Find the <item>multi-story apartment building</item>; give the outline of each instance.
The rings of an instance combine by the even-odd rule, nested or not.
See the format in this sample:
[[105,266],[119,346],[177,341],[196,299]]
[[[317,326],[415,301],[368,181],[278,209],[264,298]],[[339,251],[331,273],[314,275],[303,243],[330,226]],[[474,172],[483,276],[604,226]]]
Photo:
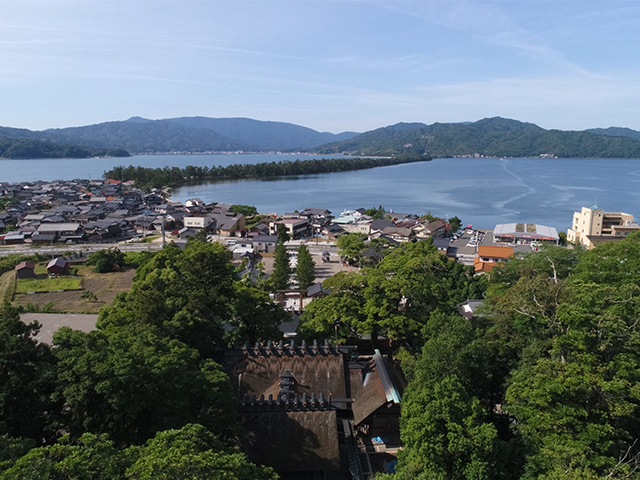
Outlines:
[[572,226],[567,232],[567,241],[574,243],[579,243],[590,249],[601,243],[623,238],[632,232],[640,229],[638,223],[634,221],[633,215],[621,212],[605,212],[596,206],[590,207],[583,207],[580,212],[574,212]]

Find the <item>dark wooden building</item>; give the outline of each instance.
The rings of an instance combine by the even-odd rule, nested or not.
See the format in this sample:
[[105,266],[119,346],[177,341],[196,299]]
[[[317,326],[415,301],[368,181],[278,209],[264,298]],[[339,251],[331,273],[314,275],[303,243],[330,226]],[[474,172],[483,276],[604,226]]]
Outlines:
[[46,268],[48,273],[58,275],[68,270],[70,266],[70,262],[61,257],[57,257],[53,259],[48,263]]
[[22,262],[14,267],[17,279],[31,278],[35,278],[35,265],[30,262]]
[[399,406],[405,382],[397,369],[376,352],[373,356],[357,356],[355,347],[323,345],[289,344],[270,343],[229,350],[225,360],[227,370],[236,389],[238,407],[245,431],[242,447],[253,461],[273,467],[283,479],[316,480],[358,480],[371,478],[376,471],[382,471],[387,460],[393,460],[399,446]]

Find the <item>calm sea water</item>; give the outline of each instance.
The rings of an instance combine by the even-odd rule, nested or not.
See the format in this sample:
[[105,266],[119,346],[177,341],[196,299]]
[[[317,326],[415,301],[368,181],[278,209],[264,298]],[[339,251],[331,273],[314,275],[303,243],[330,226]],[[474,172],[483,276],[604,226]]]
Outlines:
[[[427,212],[448,218],[456,215],[465,222],[483,228],[492,228],[498,223],[522,222],[543,224],[562,230],[569,228],[574,210],[595,204],[608,211],[624,211],[640,218],[640,159],[496,159],[438,159],[428,162],[401,165],[354,172],[341,172],[312,176],[263,180],[248,180],[183,186],[173,192],[172,199],[180,202],[196,196],[207,202],[215,201],[256,206],[259,211],[283,213],[310,207],[327,208],[337,215],[345,209],[383,206],[394,211],[422,214]],[[122,159],[42,160],[0,160],[0,181],[42,180],[85,178],[101,178],[104,171],[118,165],[138,165],[148,167],[199,165],[219,165],[313,158],[318,157],[299,155],[148,155]]]

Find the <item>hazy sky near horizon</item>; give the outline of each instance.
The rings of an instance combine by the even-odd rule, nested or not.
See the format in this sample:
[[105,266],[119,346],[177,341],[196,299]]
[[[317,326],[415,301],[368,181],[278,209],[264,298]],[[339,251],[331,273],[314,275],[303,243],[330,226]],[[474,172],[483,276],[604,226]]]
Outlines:
[[364,131],[400,122],[459,122],[499,116],[535,123],[544,128],[578,130],[594,127],[622,126],[640,130],[640,0],[587,0],[381,0],[34,0],[19,2],[4,0],[0,17],[0,125],[34,130],[92,124],[138,116],[154,119],[184,116],[239,117],[296,123],[321,131]]

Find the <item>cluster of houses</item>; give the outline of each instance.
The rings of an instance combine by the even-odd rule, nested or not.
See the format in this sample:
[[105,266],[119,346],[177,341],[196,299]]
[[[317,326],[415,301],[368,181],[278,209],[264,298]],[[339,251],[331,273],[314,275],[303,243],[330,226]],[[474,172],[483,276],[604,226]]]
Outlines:
[[15,199],[15,203],[10,204],[4,213],[0,213],[0,243],[5,245],[26,243],[41,244],[61,243],[112,242],[135,236],[142,228],[146,214],[152,214],[155,207],[165,202],[159,193],[146,194],[134,188],[132,184],[109,180],[70,180],[72,181],[0,183],[0,198]]
[[244,238],[233,249],[245,248],[260,253],[271,253],[275,249],[278,227],[283,224],[292,239],[320,236],[326,239],[334,239],[347,233],[358,233],[373,238],[385,238],[392,243],[408,242],[431,236],[441,237],[449,227],[444,220],[424,221],[415,215],[392,213],[390,219],[378,220],[366,215],[364,209],[346,211],[336,218],[328,209],[308,208],[281,216],[269,215],[264,222],[247,229],[245,215],[231,211],[231,204],[219,203],[205,204],[202,200],[195,198],[182,203],[168,201],[157,191],[147,193],[135,188],[132,183],[108,180],[79,180],[44,182],[0,183],[0,198],[16,199],[0,216],[0,245],[28,243],[35,244],[74,243],[113,243],[146,235],[163,232],[183,240],[202,230],[218,238],[240,236]]
[[0,246],[26,243],[37,244],[82,243],[113,243],[157,233],[174,234],[176,238],[183,238],[202,228],[214,234],[229,236],[244,228],[244,216],[230,211],[231,204],[214,204],[207,207],[197,199],[182,204],[165,200],[159,191],[147,193],[135,188],[132,183],[107,179],[103,180],[79,180],[44,182],[0,183],[0,199],[14,199],[0,216]]
[[[458,261],[475,265],[477,272],[487,272],[496,264],[502,263],[524,244],[534,246],[540,241],[558,243],[558,234],[554,228],[530,224],[498,224],[485,241],[461,245],[457,237],[451,238],[450,226],[445,220],[420,217],[414,214],[388,212],[386,219],[376,219],[366,214],[366,209],[346,210],[336,217],[327,208],[308,208],[279,216],[275,214],[265,216],[261,223],[247,227],[245,215],[232,211],[232,205],[224,203],[206,203],[197,198],[187,200],[184,204],[166,200],[158,190],[147,194],[131,183],[107,179],[99,180],[40,181],[13,183],[0,183],[0,199],[13,199],[4,212],[0,214],[0,246],[25,243],[45,245],[64,243],[113,243],[160,233],[181,241],[203,230],[212,237],[242,237],[226,242],[236,259],[253,254],[270,254],[275,250],[278,230],[284,228],[293,240],[318,238],[333,240],[342,235],[357,233],[371,240],[381,238],[393,245],[431,237],[440,251]],[[589,248],[603,242],[622,238],[639,227],[630,214],[604,212],[596,207],[585,208],[575,214],[568,236],[569,242],[582,243]]]

